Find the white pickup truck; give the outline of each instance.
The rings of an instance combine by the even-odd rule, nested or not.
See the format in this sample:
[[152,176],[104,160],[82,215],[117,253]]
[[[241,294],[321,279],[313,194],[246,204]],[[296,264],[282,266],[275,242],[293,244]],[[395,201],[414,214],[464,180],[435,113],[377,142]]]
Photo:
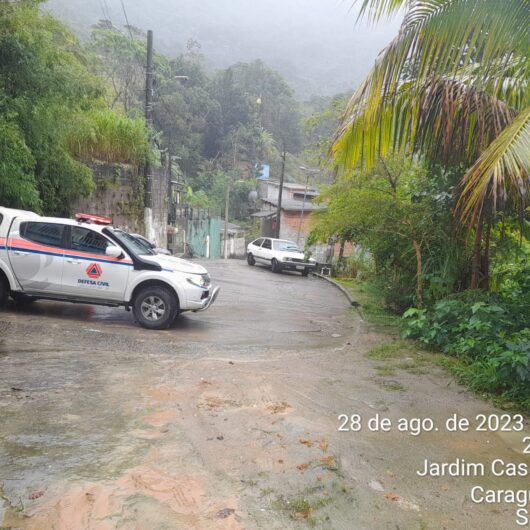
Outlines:
[[148,329],[166,329],[179,314],[185,311],[204,311],[215,301],[220,287],[212,287],[209,275],[203,266],[171,256],[160,255],[148,249],[127,233],[111,226],[111,219],[78,213],[76,220],[42,217],[34,213],[0,207],[0,307],[4,306],[10,295],[15,301],[24,302],[45,299],[112,306],[124,306],[128,311],[132,308],[136,321]]

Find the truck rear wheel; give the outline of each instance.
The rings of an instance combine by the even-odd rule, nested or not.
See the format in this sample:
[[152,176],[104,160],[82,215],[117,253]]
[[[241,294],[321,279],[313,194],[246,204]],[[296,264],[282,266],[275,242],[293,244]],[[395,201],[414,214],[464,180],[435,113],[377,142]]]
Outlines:
[[174,295],[169,289],[159,286],[147,286],[139,291],[135,298],[133,305],[133,313],[135,318],[139,324],[148,329],[164,329],[170,326],[174,320],[178,312],[178,303]]

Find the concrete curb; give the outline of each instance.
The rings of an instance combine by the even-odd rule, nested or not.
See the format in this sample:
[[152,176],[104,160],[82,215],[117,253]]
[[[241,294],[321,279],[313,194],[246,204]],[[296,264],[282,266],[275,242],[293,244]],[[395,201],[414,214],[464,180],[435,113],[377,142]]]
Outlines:
[[312,271],[312,275],[328,282],[337,288],[348,298],[349,304],[353,307],[360,307],[360,304],[354,299],[349,291],[343,286],[328,277]]

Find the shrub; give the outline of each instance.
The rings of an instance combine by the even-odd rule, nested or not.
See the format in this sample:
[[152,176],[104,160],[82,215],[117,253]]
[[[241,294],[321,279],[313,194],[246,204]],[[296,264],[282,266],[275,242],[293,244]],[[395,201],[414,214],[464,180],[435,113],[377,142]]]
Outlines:
[[336,268],[336,275],[340,277],[349,278],[354,278],[360,280],[367,280],[372,278],[374,273],[374,261],[370,254],[361,250],[356,250],[348,257],[337,263]]
[[404,313],[402,323],[404,336],[416,339],[426,345],[440,349],[445,353],[459,357],[463,362],[455,368],[456,374],[474,390],[496,394],[501,394],[522,403],[530,403],[530,332],[529,321],[522,316],[519,298],[512,298],[511,294],[493,294],[469,291],[453,298],[442,300],[429,309],[411,308]]

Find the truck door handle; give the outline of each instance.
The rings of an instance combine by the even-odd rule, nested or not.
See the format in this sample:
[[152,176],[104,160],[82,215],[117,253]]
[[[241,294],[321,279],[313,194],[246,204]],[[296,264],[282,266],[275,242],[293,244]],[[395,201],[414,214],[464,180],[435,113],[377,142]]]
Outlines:
[[68,258],[65,260],[69,263],[76,264],[80,264],[81,262],[81,261],[70,258]]
[[28,254],[28,253],[20,251],[13,251],[14,254],[18,256],[27,256]]

